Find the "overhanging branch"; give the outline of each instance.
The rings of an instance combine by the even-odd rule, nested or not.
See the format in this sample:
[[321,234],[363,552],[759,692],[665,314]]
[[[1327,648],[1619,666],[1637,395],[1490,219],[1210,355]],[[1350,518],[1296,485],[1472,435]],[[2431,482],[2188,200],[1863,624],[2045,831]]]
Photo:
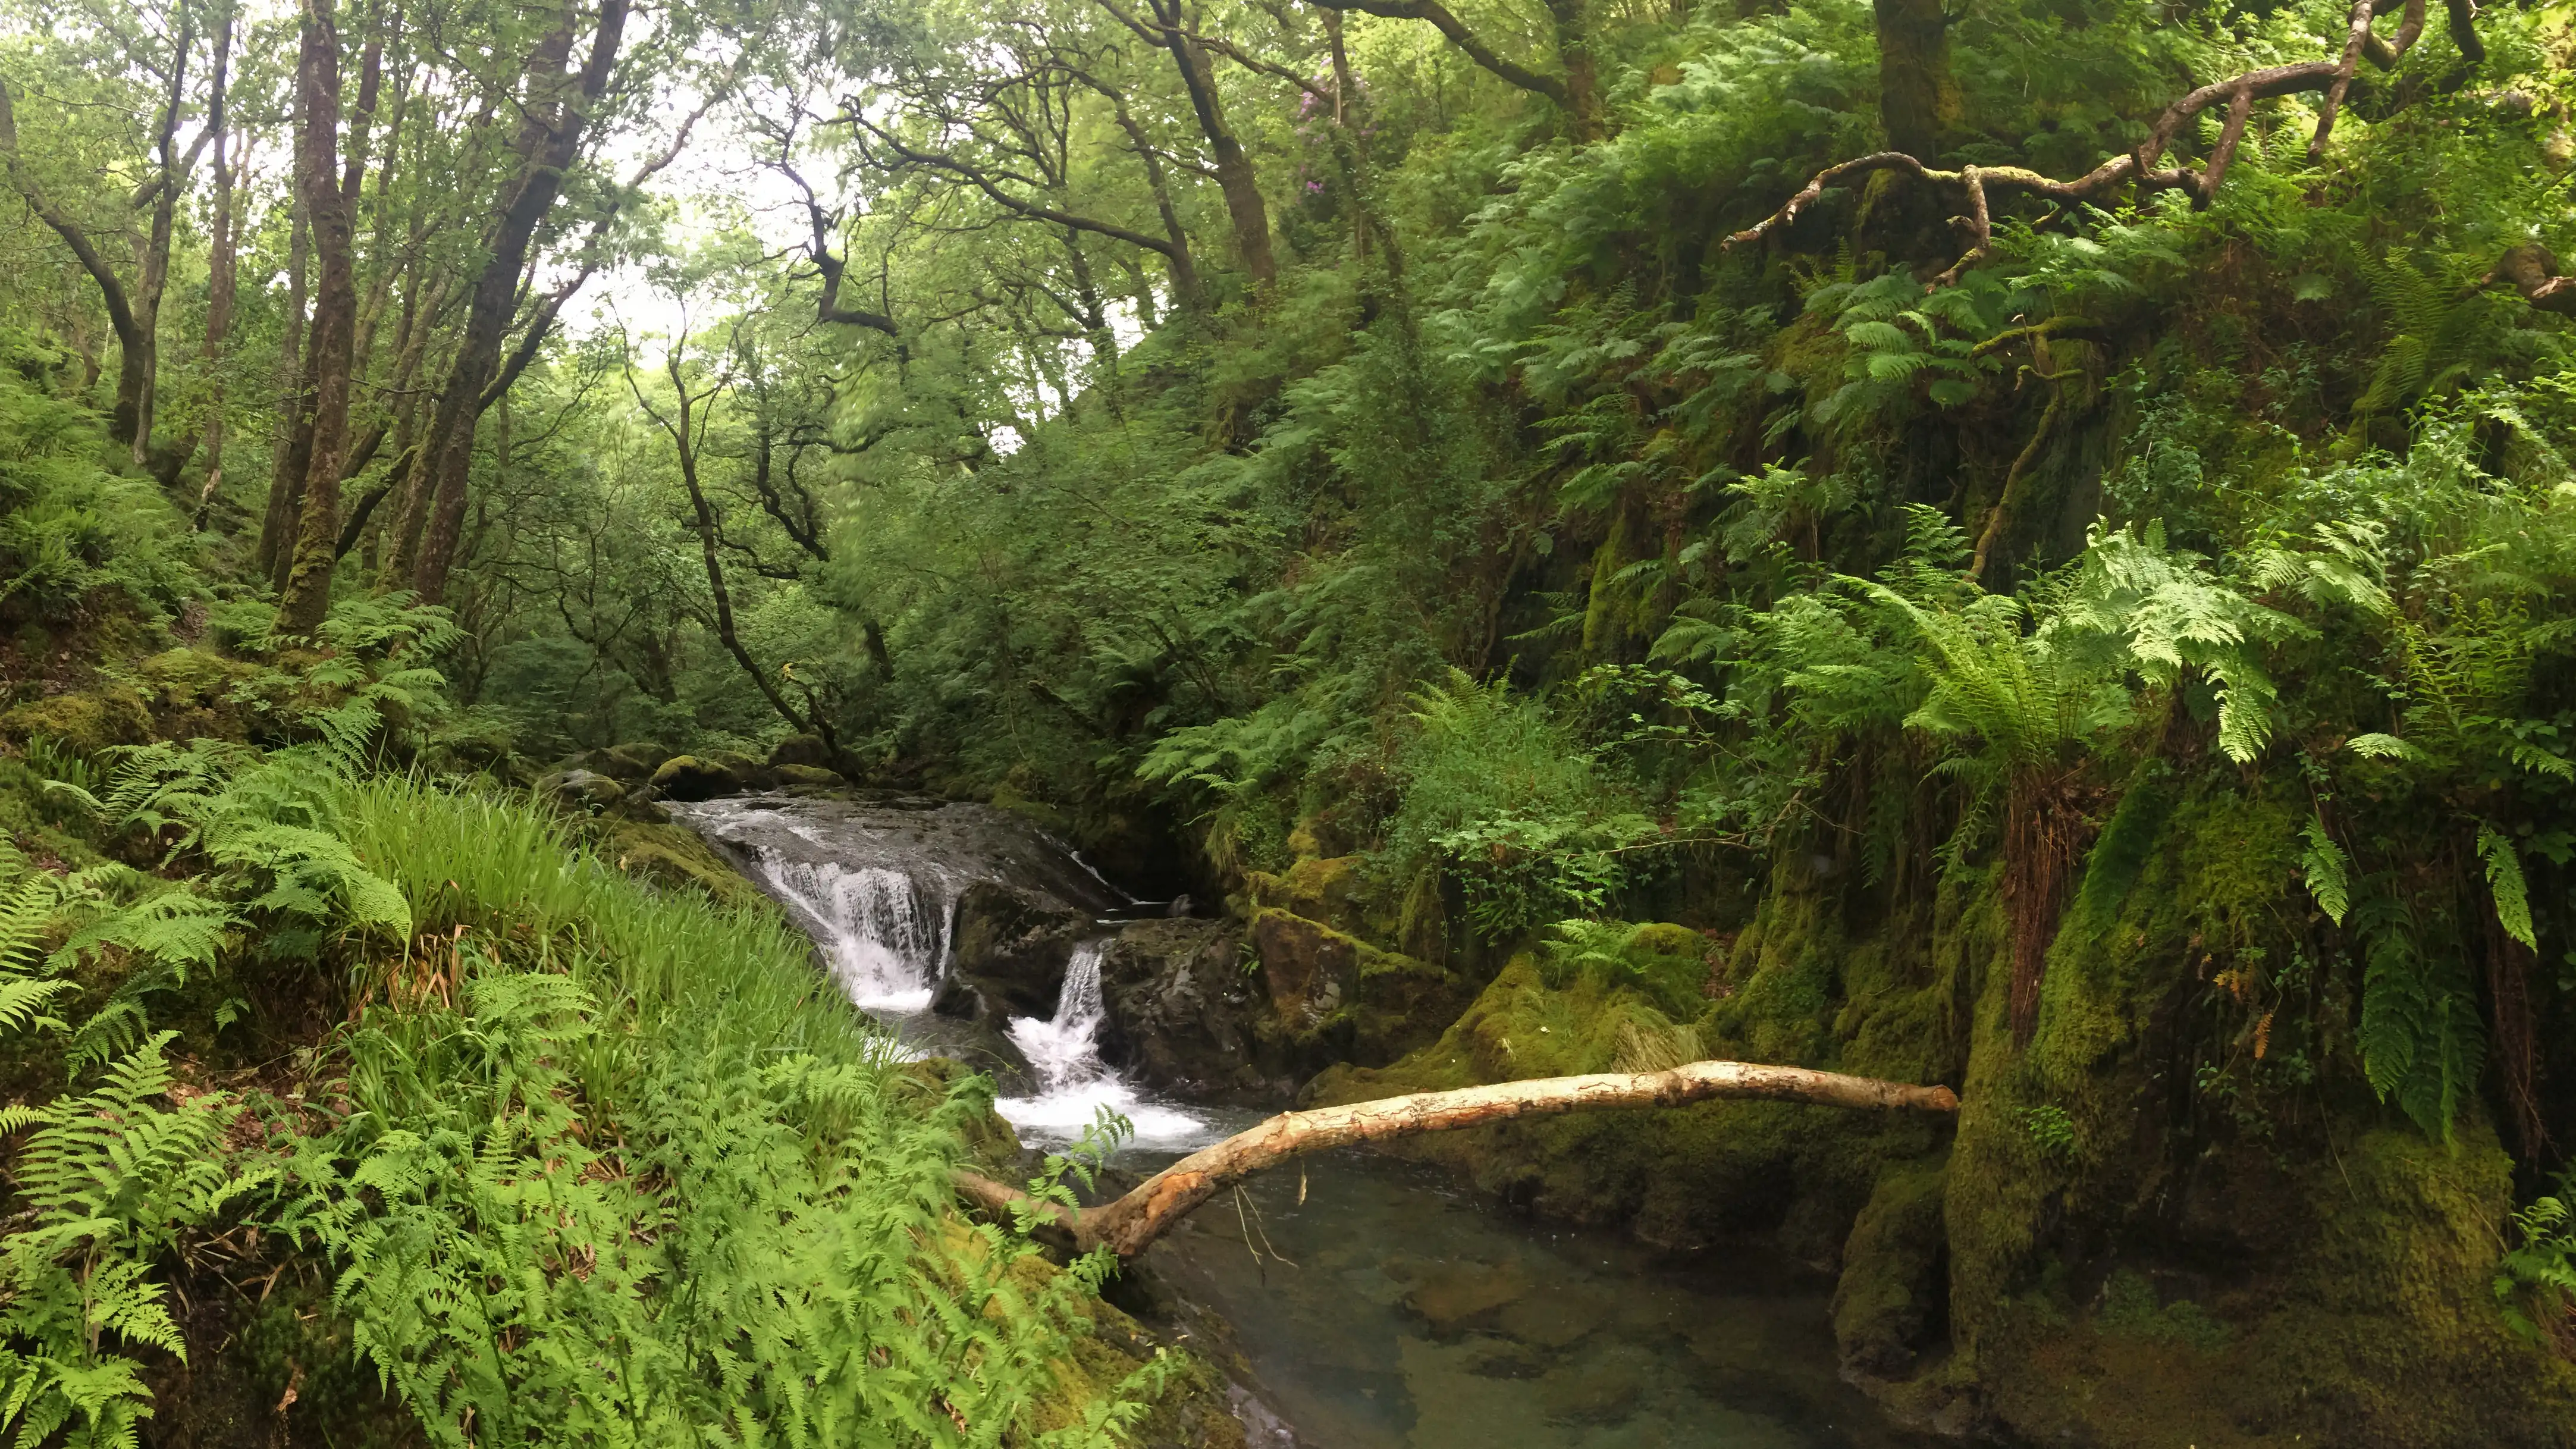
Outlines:
[[1475,63],[1514,86],[1540,94],[1570,109],[1573,92],[1565,79],[1529,69],[1496,53],[1438,0],[1310,0],[1319,7],[1344,12],[1356,11],[1385,18],[1423,20],[1433,25]]
[[[1282,1114],[1181,1159],[1114,1201],[1071,1213],[1051,1204],[1037,1209],[1078,1251],[1105,1245],[1121,1258],[1134,1258],[1196,1206],[1259,1171],[1312,1151],[1536,1117],[1595,1110],[1678,1106],[1721,1098],[1761,1099],[1863,1109],[1956,1113],[1958,1100],[1949,1087],[1911,1085],[1809,1069],[1705,1060],[1653,1073],[1584,1075],[1512,1082]],[[961,1169],[953,1175],[961,1198],[998,1213],[1031,1201],[1027,1193]]]
[[[1726,238],[1727,248],[1759,240],[1790,224],[1830,186],[1857,175],[1892,170],[1957,193],[1966,211],[1953,221],[1969,233],[1971,245],[1932,285],[1947,285],[1988,253],[1992,244],[1991,193],[2018,190],[2069,204],[2098,201],[2133,183],[2141,194],[2178,189],[2190,194],[2196,206],[2208,206],[2240,146],[2255,101],[2306,92],[2325,92],[2309,148],[2312,157],[2322,157],[2359,60],[2366,57],[2382,67],[2393,67],[2414,45],[2423,31],[2424,0],[2409,0],[2397,36],[2384,42],[2369,29],[2381,0],[2355,0],[2345,46],[2336,58],[2261,68],[2196,88],[2167,105],[2135,148],[2107,159],[2085,175],[2062,181],[2022,167],[1972,165],[1944,171],[1902,151],[1878,152],[1826,167],[1769,217]],[[2161,164],[2185,125],[2203,112],[2224,104],[2226,120],[2206,160],[2198,167]],[[2474,32],[2475,0],[2448,0],[2454,40],[2468,66],[2482,62],[2485,53]],[[1356,0],[1314,0],[1337,6]]]

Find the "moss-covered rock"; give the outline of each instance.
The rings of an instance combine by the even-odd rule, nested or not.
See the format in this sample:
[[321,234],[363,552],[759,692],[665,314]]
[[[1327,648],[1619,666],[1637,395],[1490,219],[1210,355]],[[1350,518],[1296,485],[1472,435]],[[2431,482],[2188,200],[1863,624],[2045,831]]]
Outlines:
[[51,740],[73,755],[89,757],[113,746],[141,743],[153,737],[155,722],[144,695],[132,685],[109,680],[92,687],[14,706],[0,715],[0,737],[21,745],[40,739]]
[[130,683],[141,694],[154,718],[154,733],[161,738],[180,740],[199,738],[242,739],[247,732],[241,706],[232,696],[237,686],[260,672],[258,665],[195,648],[176,648],[146,657],[126,671]]
[[1245,878],[1247,895],[1256,908],[1280,910],[1324,925],[1345,935],[1365,935],[1363,883],[1358,857],[1301,858],[1280,873],[1248,872]]
[[614,806],[623,800],[626,790],[617,780],[590,770],[575,768],[542,777],[534,786],[540,794],[554,797],[570,805],[589,811],[603,810]]
[[1832,1304],[1835,1333],[1844,1367],[1855,1374],[1884,1379],[1904,1376],[1947,1325],[1946,1253],[1943,1202],[1946,1156],[1896,1163],[1883,1173],[1853,1225],[1843,1249],[1841,1273]]
[[835,762],[833,752],[823,739],[813,734],[795,734],[782,739],[768,752],[767,763],[774,768],[788,766],[827,769]]
[[1400,953],[1383,951],[1367,942],[1283,909],[1265,908],[1254,912],[1250,934],[1271,1008],[1265,1027],[1274,1058],[1294,1071],[1300,1062],[1318,1066],[1332,1060],[1382,1066],[1428,1040],[1468,997],[1469,983],[1435,965]]
[[1261,1059],[1261,1024],[1269,1006],[1257,978],[1243,967],[1240,930],[1228,921],[1163,918],[1127,923],[1103,955],[1102,978],[1106,1016],[1100,1043],[1103,1054],[1149,1084],[1191,1092],[1258,1090],[1268,1084],[1270,1073]]
[[682,801],[701,801],[739,789],[742,783],[740,775],[715,759],[680,754],[664,761],[650,775],[649,785],[664,797]]
[[[1065,1355],[1054,1364],[1055,1386],[1032,1406],[1030,1427],[1040,1435],[1081,1425],[1094,1405],[1114,1394],[1143,1395],[1149,1407],[1142,1421],[1129,1427],[1121,1441],[1146,1449],[1246,1449],[1245,1429],[1231,1411],[1227,1379],[1213,1364],[1187,1347],[1166,1343],[1121,1309],[1098,1298],[1080,1299],[1082,1319]],[[1028,1257],[1013,1267],[1024,1291],[1033,1291],[1058,1270],[1043,1257]]]
[[664,888],[698,889],[729,908],[776,909],[773,902],[722,859],[695,833],[679,825],[602,814],[581,827],[590,844],[602,858],[629,872]]
[[658,745],[645,742],[629,742],[593,752],[596,758],[588,767],[621,780],[637,782],[648,780],[672,754]]
[[1258,909],[1253,916],[1251,934],[1270,1000],[1282,1023],[1292,1032],[1310,1031],[1341,1008],[1356,985],[1358,953],[1361,942],[1318,922],[1281,909]]
[[1005,1016],[1049,1017],[1056,1006],[1075,946],[1096,932],[1092,914],[1056,897],[989,880],[970,884],[957,899],[950,948],[949,978],[936,1005],[943,1014],[999,1024]]

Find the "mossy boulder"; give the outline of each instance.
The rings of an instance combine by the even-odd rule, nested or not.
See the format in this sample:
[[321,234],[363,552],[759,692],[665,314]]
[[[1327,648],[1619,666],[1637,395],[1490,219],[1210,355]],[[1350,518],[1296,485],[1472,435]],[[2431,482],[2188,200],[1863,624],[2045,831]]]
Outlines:
[[1358,856],[1298,859],[1282,873],[1248,872],[1245,878],[1246,893],[1256,908],[1280,910],[1322,924],[1346,935],[1363,936],[1364,883]]
[[629,742],[593,752],[588,767],[622,781],[641,782],[650,779],[663,763],[672,757],[671,752],[657,745],[640,742]]
[[598,855],[618,868],[661,887],[699,890],[726,907],[775,911],[775,904],[721,858],[699,836],[681,825],[633,819],[622,812],[595,817],[582,828]]
[[845,778],[830,769],[793,763],[771,765],[768,772],[783,786],[818,788],[840,787],[846,784]]
[[667,798],[690,802],[706,800],[741,789],[743,782],[741,774],[716,758],[680,754],[664,761],[653,772],[649,781],[652,788]]
[[1884,1379],[1905,1375],[1946,1326],[1946,1238],[1943,1212],[1946,1154],[1893,1164],[1882,1173],[1846,1240],[1832,1308],[1835,1333],[1844,1368],[1855,1375]]
[[[1232,1410],[1228,1377],[1199,1352],[1200,1335],[1180,1335],[1187,1342],[1168,1342],[1117,1306],[1085,1293],[1076,1297],[1076,1311],[1087,1321],[1076,1324],[1063,1356],[1050,1365],[1052,1385],[1029,1409],[1030,1428],[1039,1436],[1082,1428],[1093,1405],[1126,1387],[1139,1369],[1158,1360],[1163,1368],[1161,1388],[1142,1420],[1126,1427],[1120,1441],[1149,1449],[1247,1449],[1246,1430]],[[1061,1270],[1042,1256],[1031,1255],[1016,1262],[1011,1271],[1020,1292],[1036,1294]]]
[[626,793],[625,787],[611,777],[586,769],[574,768],[543,777],[536,784],[537,791],[588,811],[597,811],[614,807],[622,801]]
[[1437,965],[1398,953],[1383,951],[1358,938],[1285,910],[1266,908],[1255,911],[1250,934],[1271,1008],[1264,1035],[1274,1044],[1274,1059],[1293,1072],[1299,1064],[1338,1060],[1374,1066],[1386,1064],[1427,1041],[1470,997],[1472,987]]
[[774,778],[764,760],[745,753],[733,751],[712,750],[701,752],[697,758],[704,764],[724,773],[736,789],[764,788]]
[[1356,985],[1359,942],[1318,922],[1281,909],[1260,909],[1254,914],[1251,932],[1269,999],[1280,1021],[1292,1032],[1310,1030],[1339,1010]]
[[773,767],[795,767],[828,769],[834,764],[834,753],[824,740],[813,734],[794,734],[780,741],[768,752],[767,763]]
[[155,734],[168,739],[216,738],[241,739],[247,730],[240,705],[231,697],[236,687],[259,672],[258,665],[193,648],[175,648],[143,658],[126,671],[130,682],[143,697],[153,717]]
[[70,753],[87,758],[113,746],[142,743],[153,737],[156,725],[144,695],[129,684],[108,681],[87,689],[17,705],[0,714],[0,736],[20,744],[48,738]]

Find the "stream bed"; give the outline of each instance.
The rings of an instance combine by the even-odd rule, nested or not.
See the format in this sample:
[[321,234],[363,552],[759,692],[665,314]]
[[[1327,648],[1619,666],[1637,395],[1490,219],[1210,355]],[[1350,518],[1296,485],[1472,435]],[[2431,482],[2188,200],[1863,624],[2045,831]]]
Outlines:
[[[1863,1393],[1839,1380],[1828,1314],[1829,1278],[1755,1250],[1672,1256],[1601,1233],[1538,1224],[1479,1200],[1430,1168],[1346,1149],[1252,1179],[1241,1201],[1212,1200],[1150,1252],[1151,1265],[1176,1291],[1225,1318],[1253,1372],[1261,1405],[1281,1423],[1269,1442],[1335,1449],[1592,1449],[1705,1446],[1715,1449],[1886,1449],[1934,1442],[1893,1428]],[[1142,1171],[1159,1166],[1170,1154],[1129,1153]]]
[[[1397,1159],[1344,1149],[1266,1174],[1204,1206],[1149,1252],[1148,1267],[1167,1288],[1225,1321],[1253,1379],[1236,1387],[1237,1410],[1258,1449],[1611,1449],[1617,1446],[1705,1446],[1709,1449],[1893,1449],[1936,1442],[1892,1427],[1863,1394],[1839,1380],[1828,1312],[1831,1279],[1761,1248],[1673,1256],[1602,1233],[1533,1223],[1462,1191],[1443,1175]],[[949,979],[960,899],[977,881],[1006,886],[1058,906],[1080,929],[1062,952],[1053,1013],[986,1023],[985,1048],[1005,1083],[996,1108],[1032,1147],[1061,1147],[1109,1108],[1132,1127],[1112,1166],[1142,1175],[1259,1120],[1261,1113],[1166,1100],[1101,1059],[1101,953],[1124,922],[1154,913],[1023,821],[987,806],[916,799],[890,803],[752,796],[673,806],[673,812],[792,912],[846,991],[922,1053],[959,1052],[969,1038],[930,1007]]]

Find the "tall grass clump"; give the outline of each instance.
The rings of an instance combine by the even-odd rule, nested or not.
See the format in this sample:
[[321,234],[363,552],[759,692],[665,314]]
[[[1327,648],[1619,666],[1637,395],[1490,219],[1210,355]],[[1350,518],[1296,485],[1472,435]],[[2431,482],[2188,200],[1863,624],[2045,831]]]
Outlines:
[[[1107,1263],[1086,1259],[1068,1273],[1032,1272],[1026,1240],[957,1221],[949,1178],[970,1118],[990,1105],[981,1079],[942,1094],[905,1069],[889,1038],[826,986],[806,941],[772,913],[724,909],[691,892],[660,893],[606,866],[528,805],[383,777],[354,788],[350,844],[415,903],[416,935],[342,1045],[350,1110],[339,1128],[299,1144],[285,1225],[343,1265],[334,1300],[352,1316],[358,1345],[440,1444],[609,1442],[991,1444],[1027,1436]],[[1134,1394],[1104,1398],[1046,1442],[1103,1443],[1110,1425],[1141,1411]]]

